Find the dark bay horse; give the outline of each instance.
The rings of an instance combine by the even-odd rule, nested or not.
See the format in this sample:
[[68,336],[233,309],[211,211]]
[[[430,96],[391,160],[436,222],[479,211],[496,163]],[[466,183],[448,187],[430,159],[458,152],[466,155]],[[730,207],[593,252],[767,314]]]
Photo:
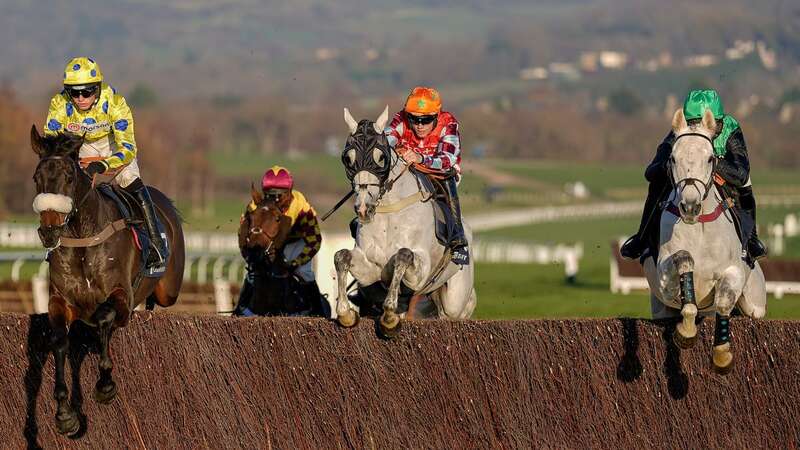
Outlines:
[[175,304],[181,287],[184,267],[184,243],[180,216],[170,200],[161,192],[151,187],[150,192],[167,236],[170,249],[166,272],[159,278],[140,277],[141,262],[134,235],[115,204],[95,188],[93,181],[80,167],[79,150],[84,141],[82,137],[66,134],[42,137],[34,125],[31,130],[31,147],[40,159],[34,175],[37,193],[34,205],[40,216],[39,234],[43,245],[47,248],[50,265],[50,293],[48,316],[52,329],[51,344],[55,359],[55,398],[57,402],[56,422],[59,433],[73,435],[80,429],[78,414],[71,408],[65,377],[65,359],[69,346],[69,327],[77,319],[96,329],[99,342],[99,377],[93,394],[98,403],[108,403],[116,396],[117,388],[112,378],[113,363],[109,351],[109,343],[114,330],[127,324],[135,307],[146,301],[165,307]]
[[251,185],[251,196],[256,209],[245,213],[238,232],[239,246],[242,254],[249,267],[250,286],[245,287],[236,310],[240,314],[245,308],[257,315],[307,315],[311,311],[317,312],[312,299],[303,299],[291,269],[282,264],[283,248],[286,243],[291,227],[291,219],[282,213],[278,204]]

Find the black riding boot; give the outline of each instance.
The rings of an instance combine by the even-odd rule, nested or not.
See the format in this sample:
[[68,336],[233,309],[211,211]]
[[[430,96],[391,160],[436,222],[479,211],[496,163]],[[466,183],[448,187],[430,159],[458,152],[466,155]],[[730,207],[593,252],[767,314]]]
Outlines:
[[237,304],[233,312],[233,316],[245,316],[245,311],[249,306],[253,290],[253,284],[250,279],[249,273],[247,277],[246,277],[239,294]]
[[299,292],[301,296],[311,308],[311,315],[316,316],[323,316],[322,301],[322,295],[319,289],[317,282],[314,280],[309,282],[301,281],[299,285]]
[[747,239],[742,239],[745,243],[745,247],[750,261],[756,261],[767,256],[768,252],[766,245],[761,242],[757,234],[756,215],[756,204],[751,187],[747,186],[739,189],[739,201],[741,208],[741,212],[748,215],[751,222],[751,231]]
[[164,239],[158,230],[155,209],[147,187],[139,179],[127,188],[134,187],[133,191],[137,197],[143,210],[146,228],[151,241],[151,247],[146,265],[148,269],[152,269],[155,273],[165,270],[166,262],[164,257],[167,253],[166,247]]
[[447,190],[450,206],[449,212],[451,216],[448,221],[449,223],[449,246],[452,252],[452,261],[457,264],[462,265],[470,264],[468,244],[464,231],[462,220],[459,198],[458,198],[456,178],[450,177],[444,181],[444,185]]
[[358,226],[359,222],[357,217],[356,217],[351,220],[351,221],[349,225],[350,232],[353,239],[355,239],[357,234]]
[[654,216],[664,189],[664,185],[660,183],[650,183],[647,198],[644,206],[639,228],[636,234],[630,237],[622,246],[620,250],[621,256],[630,259],[636,259],[640,258],[649,245],[650,240],[650,235],[653,231],[658,229]]

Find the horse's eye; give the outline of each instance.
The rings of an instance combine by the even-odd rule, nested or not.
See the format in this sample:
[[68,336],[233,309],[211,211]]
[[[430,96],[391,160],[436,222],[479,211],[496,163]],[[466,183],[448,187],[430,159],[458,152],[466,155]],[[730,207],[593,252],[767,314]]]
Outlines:
[[381,150],[377,148],[373,148],[373,158],[376,164],[382,168],[383,168],[385,163],[384,159],[384,155],[382,151]]
[[356,162],[356,153],[355,149],[349,149],[346,154],[350,166],[354,166]]
[[674,156],[670,156],[669,161],[669,162],[674,164],[675,163],[675,159]]
[[708,163],[712,163],[712,162],[714,158],[715,157],[711,156],[708,159]]

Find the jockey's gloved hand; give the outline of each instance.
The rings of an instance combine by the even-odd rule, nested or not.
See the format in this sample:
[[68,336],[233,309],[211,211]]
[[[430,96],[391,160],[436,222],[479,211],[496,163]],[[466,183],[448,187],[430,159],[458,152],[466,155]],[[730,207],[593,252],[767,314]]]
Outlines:
[[105,172],[108,167],[105,162],[101,161],[94,161],[89,164],[85,170],[86,174],[92,177],[97,174],[101,174]]
[[284,268],[288,270],[292,270],[294,266],[293,266],[292,262],[286,260],[285,256],[281,254],[276,259],[276,264],[279,266]]

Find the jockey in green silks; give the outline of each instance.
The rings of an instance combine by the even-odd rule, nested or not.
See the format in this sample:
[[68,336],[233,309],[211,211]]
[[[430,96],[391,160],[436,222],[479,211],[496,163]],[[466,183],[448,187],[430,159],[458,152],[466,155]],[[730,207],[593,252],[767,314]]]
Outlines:
[[[717,159],[714,177],[715,182],[725,195],[734,199],[734,211],[739,219],[739,229],[746,260],[749,264],[767,255],[767,249],[757,236],[756,221],[756,204],[752,189],[750,177],[750,165],[743,133],[739,124],[730,114],[725,114],[723,105],[716,90],[692,90],[686,98],[683,108],[685,117],[690,126],[699,123],[705,110],[709,108],[716,120],[717,128],[713,141],[713,151]],[[643,260],[649,256],[655,256],[659,243],[660,206],[669,194],[670,179],[668,165],[676,135],[671,130],[658,147],[655,157],[645,171],[645,177],[650,183],[638,232],[627,240],[621,248],[621,255],[626,258]]]

